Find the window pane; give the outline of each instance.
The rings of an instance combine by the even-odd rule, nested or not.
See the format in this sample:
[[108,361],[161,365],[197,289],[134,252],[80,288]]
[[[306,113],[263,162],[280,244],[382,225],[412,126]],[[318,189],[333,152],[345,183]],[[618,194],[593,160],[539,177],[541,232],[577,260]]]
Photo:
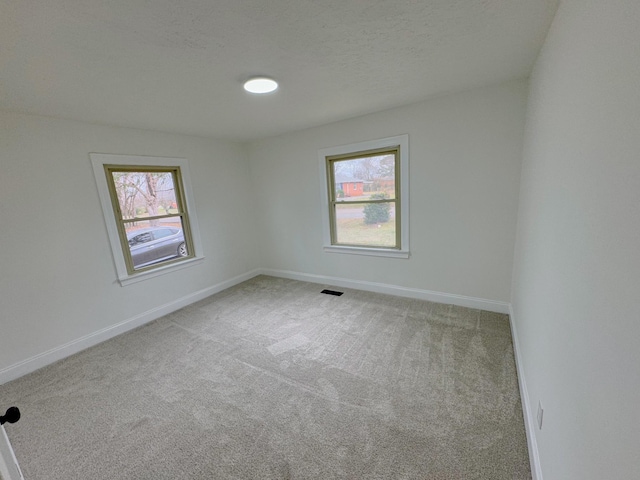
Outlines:
[[395,202],[384,202],[372,204],[353,203],[347,204],[339,204],[335,205],[336,237],[337,244],[367,246],[396,247],[396,241]]
[[141,268],[182,257],[189,256],[182,228],[182,219],[179,215],[150,221],[146,220],[130,222],[125,223],[126,234],[134,269],[137,270]]
[[113,171],[112,174],[116,193],[123,220],[135,218],[141,218],[178,213],[178,206],[174,184],[173,172],[141,172]]
[[396,199],[395,176],[395,154],[385,154],[374,156],[365,156],[358,158],[346,160],[334,160],[332,164],[335,186],[335,201],[352,202],[358,202],[364,200],[385,198],[390,199]]

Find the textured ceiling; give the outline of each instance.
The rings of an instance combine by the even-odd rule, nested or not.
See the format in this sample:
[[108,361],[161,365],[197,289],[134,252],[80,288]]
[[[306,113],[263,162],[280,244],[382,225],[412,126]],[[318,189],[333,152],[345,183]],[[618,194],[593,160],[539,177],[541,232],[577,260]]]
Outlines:
[[[0,0],[0,109],[108,124],[242,140],[256,139],[414,102],[444,93],[528,75],[558,4],[555,0],[81,0]],[[241,87],[243,80],[258,73],[275,77],[282,84],[277,93],[262,97],[245,94]]]

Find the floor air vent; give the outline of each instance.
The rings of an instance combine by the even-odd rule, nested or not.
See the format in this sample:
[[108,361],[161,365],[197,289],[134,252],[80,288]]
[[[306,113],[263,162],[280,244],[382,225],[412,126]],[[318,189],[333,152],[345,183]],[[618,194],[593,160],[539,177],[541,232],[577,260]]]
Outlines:
[[330,295],[339,296],[343,295],[344,292],[337,291],[325,289],[321,291],[321,293]]

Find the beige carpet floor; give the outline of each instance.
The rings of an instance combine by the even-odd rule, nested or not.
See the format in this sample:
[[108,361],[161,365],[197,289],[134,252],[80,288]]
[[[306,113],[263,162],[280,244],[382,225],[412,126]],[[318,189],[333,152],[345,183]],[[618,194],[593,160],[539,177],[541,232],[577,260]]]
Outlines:
[[18,405],[23,413],[21,421],[7,429],[26,480],[201,479],[366,479],[519,480],[531,478],[509,323],[506,315],[353,290],[338,297],[321,294],[322,285],[260,276],[1,387],[2,405]]

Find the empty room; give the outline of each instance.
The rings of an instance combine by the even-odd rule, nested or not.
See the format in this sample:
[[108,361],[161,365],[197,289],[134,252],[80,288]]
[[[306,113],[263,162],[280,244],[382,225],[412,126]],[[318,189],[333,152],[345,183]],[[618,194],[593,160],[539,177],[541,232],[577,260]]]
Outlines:
[[224,479],[632,480],[640,478],[640,45],[640,4],[637,0],[299,1],[218,0],[144,1],[0,0],[0,480]]

